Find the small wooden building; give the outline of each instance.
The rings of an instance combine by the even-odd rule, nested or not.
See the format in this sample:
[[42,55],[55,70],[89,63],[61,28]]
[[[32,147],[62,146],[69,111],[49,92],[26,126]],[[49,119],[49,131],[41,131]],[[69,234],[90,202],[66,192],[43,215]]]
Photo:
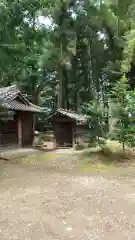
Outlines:
[[33,144],[34,132],[34,117],[35,113],[38,113],[43,111],[43,109],[29,102],[27,98],[25,98],[21,92],[14,86],[12,86],[8,87],[0,88],[0,147],[11,146],[17,146],[21,147],[30,146]]
[[54,132],[55,142],[56,147],[72,147],[76,144],[80,142],[83,137],[88,131],[87,116],[83,115],[80,115],[76,113],[72,112],[68,110],[62,109],[58,109],[55,113],[52,118],[52,123]]

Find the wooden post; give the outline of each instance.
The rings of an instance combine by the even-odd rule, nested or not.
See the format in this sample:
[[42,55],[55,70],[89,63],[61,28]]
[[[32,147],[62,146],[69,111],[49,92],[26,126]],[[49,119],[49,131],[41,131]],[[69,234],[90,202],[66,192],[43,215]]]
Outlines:
[[20,116],[18,119],[18,143],[19,147],[22,147],[22,120]]
[[56,140],[54,136],[53,138],[53,149],[56,149],[57,147]]
[[34,148],[35,144],[35,126],[36,120],[36,116],[33,112],[32,118],[33,120],[32,133],[32,145]]
[[72,130],[72,147],[75,148],[76,144],[76,125],[73,125]]
[[53,149],[56,149],[57,148],[56,135],[55,130],[55,126],[53,124],[53,132],[54,130],[53,139]]

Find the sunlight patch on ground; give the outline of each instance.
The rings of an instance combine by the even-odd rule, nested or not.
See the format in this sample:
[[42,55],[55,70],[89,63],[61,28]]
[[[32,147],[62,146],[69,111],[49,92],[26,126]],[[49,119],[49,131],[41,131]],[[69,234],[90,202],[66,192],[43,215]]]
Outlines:
[[122,144],[117,141],[107,140],[106,143],[106,147],[108,147],[112,152],[116,152],[124,150],[122,148]]

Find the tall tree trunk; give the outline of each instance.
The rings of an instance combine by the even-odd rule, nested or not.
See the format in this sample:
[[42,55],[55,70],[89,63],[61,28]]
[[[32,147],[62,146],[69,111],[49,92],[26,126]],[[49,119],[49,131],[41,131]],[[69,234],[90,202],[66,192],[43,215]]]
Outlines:
[[[59,108],[63,108],[63,78],[62,69],[62,65],[60,61],[59,72],[59,77],[60,83],[59,94],[58,98],[59,98],[58,102],[59,100]],[[63,54],[63,47],[61,42],[60,44],[60,60],[62,60]]]
[[35,89],[32,95],[33,95],[32,100],[33,104],[38,105],[39,105],[40,93],[40,87],[39,87],[35,88]]
[[[97,94],[97,90],[98,80],[96,74],[96,70],[95,66],[96,68],[93,55],[93,49],[92,51],[93,46],[92,45],[92,41],[90,37],[89,39],[89,49],[90,55],[91,69],[91,77],[92,81],[91,84],[91,88],[93,88],[91,92],[92,93],[92,97],[93,99],[95,98]],[[95,91],[96,89],[96,93]]]

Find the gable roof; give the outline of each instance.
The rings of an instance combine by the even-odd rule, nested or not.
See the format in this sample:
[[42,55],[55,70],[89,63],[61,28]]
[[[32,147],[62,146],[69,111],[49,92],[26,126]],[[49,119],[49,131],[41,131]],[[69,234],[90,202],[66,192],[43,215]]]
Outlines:
[[[25,97],[24,96],[16,86],[8,86],[10,87],[6,87],[0,88],[0,98],[1,102],[0,103],[2,107],[13,110],[35,112],[43,112],[44,110],[44,109],[29,102],[27,98]],[[18,97],[21,101],[17,100]]]
[[64,109],[57,109],[56,113],[54,114],[56,115],[58,113],[64,116],[66,116],[75,121],[78,123],[81,123],[82,124],[87,122],[88,116],[81,114],[76,113],[72,111]]

